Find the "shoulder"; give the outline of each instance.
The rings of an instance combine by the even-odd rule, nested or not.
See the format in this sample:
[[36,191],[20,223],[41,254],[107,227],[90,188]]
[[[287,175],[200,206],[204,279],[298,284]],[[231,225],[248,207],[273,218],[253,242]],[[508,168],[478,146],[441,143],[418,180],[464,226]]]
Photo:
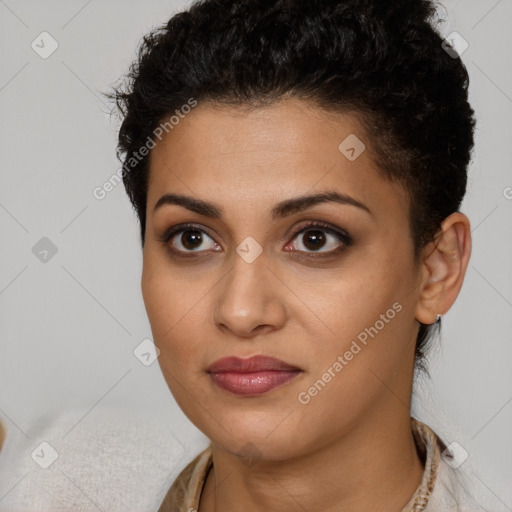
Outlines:
[[179,511],[187,512],[191,509],[197,509],[199,498],[208,472],[212,464],[212,457],[211,444],[207,448],[200,453],[191,461],[185,467],[174,481],[166,495],[158,511],[159,512],[175,512]]
[[465,475],[460,467],[459,455],[453,453],[430,427],[417,421],[427,448],[431,453],[432,474],[433,478],[429,486],[424,490],[427,502],[423,512],[487,512],[471,494]]
[[429,500],[425,512],[435,512],[439,511],[446,512],[487,512],[477,501],[470,491],[463,474],[459,473],[441,458],[434,488]]
[[7,435],[0,453],[0,492],[2,510],[13,512],[32,510],[44,512],[79,509],[85,512],[98,512],[93,502],[102,503],[102,509],[117,512],[129,510],[157,510],[172,480],[182,467],[181,462],[186,456],[185,450],[174,435],[168,425],[168,419],[158,415],[156,411],[129,411],[123,408],[102,407],[98,406],[91,411],[81,409],[63,412],[52,413],[33,419],[17,428],[6,423]]

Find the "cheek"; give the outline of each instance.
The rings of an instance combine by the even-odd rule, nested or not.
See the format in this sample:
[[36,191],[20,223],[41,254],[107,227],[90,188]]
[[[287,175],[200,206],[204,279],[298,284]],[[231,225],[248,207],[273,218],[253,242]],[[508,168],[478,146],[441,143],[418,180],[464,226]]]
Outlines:
[[[392,379],[397,367],[405,363],[410,355],[410,343],[413,326],[411,312],[408,306],[407,273],[391,254],[385,256],[382,252],[371,257],[360,259],[357,266],[326,279],[318,280],[315,287],[306,285],[293,287],[298,296],[307,298],[307,307],[301,305],[291,314],[302,322],[300,327],[306,339],[310,339],[307,360],[310,364],[311,374],[306,385],[311,385],[320,380],[318,387],[322,389],[316,401],[318,407],[327,406],[326,400],[340,403],[358,396],[365,396],[369,399],[382,385],[378,379]],[[330,391],[324,393],[323,382]]]
[[206,284],[199,279],[194,279],[177,271],[172,272],[162,262],[156,266],[148,265],[144,267],[142,278],[142,293],[155,344],[160,348],[159,362],[162,369],[178,377],[185,374],[186,367],[187,379],[194,378],[195,374],[202,371],[202,363],[206,340],[204,334],[205,319],[209,317],[205,308],[207,303],[205,299],[210,289]]
[[310,355],[311,369],[294,398],[296,414],[292,414],[295,425],[288,425],[306,440],[312,436],[318,436],[320,418],[324,439],[336,438],[342,429],[351,425],[376,403],[388,395],[398,372],[406,366],[410,358],[407,347],[407,318],[403,306],[397,302],[391,303],[390,298],[383,296],[369,298],[362,304],[359,313],[353,317],[340,315],[332,328],[339,334],[326,336],[321,339],[322,349],[318,350],[318,343]]
[[321,334],[332,342],[336,340],[336,347],[342,348],[344,344],[357,337],[364,329],[373,326],[384,314],[385,320],[394,318],[396,312],[393,308],[393,304],[400,298],[399,279],[390,272],[381,272],[376,264],[365,267],[355,268],[315,280],[315,286],[295,283],[293,292],[303,300],[297,303],[298,310],[294,313],[296,318],[308,319],[309,326],[305,329]]
[[143,299],[153,332],[163,342],[172,335],[189,313],[193,311],[200,301],[202,291],[195,280],[189,278],[185,280],[181,273],[153,256],[145,256],[141,284]]
[[[202,355],[200,340],[204,339],[199,332],[201,324],[195,316],[201,306],[200,294],[189,286],[183,288],[184,284],[162,272],[143,271],[142,285],[144,301],[153,336],[153,340],[160,351],[158,362],[163,376],[171,393],[179,406],[194,424],[198,421],[196,408],[189,406],[197,401],[197,397],[201,396],[197,387],[204,384],[200,379]],[[191,394],[195,396],[195,400],[190,400]]]

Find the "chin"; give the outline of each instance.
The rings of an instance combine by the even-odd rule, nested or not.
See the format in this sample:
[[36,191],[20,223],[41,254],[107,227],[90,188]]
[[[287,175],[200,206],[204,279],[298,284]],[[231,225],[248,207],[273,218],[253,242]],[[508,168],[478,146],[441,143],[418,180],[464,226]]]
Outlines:
[[236,438],[226,439],[227,445],[222,445],[223,448],[233,455],[240,457],[247,461],[247,465],[252,465],[259,461],[275,461],[286,460],[296,457],[299,453],[299,448],[293,440],[293,436],[286,436],[285,440],[278,436],[272,439],[259,436],[243,435],[242,431]]
[[[243,414],[222,414],[222,425],[226,430],[220,427],[205,433],[211,440],[233,455],[244,457],[251,461],[262,460],[285,460],[297,456],[302,447],[297,442],[297,433],[293,426],[295,422],[283,421],[283,414],[273,415],[261,412],[257,413],[244,412]],[[292,413],[289,418],[293,417]]]

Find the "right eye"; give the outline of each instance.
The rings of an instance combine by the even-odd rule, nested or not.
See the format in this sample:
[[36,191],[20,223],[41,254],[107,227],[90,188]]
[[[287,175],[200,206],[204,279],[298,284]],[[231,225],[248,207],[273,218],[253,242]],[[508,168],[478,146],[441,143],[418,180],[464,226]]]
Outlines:
[[[204,230],[193,224],[188,224],[175,227],[165,233],[160,241],[165,245],[170,248],[171,251],[185,255],[188,253],[199,253],[206,252],[210,250],[217,251],[221,250],[220,245],[215,242]],[[207,240],[211,241],[209,248],[201,249],[201,247]]]

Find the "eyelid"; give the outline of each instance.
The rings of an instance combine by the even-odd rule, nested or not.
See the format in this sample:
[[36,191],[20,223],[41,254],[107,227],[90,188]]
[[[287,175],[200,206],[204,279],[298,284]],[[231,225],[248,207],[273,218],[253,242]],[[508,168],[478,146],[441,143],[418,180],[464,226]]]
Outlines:
[[165,230],[162,235],[157,237],[158,240],[162,242],[168,241],[172,236],[181,231],[194,230],[205,232],[209,237],[213,238],[205,227],[203,227],[194,223],[185,223],[181,224],[177,224]]

